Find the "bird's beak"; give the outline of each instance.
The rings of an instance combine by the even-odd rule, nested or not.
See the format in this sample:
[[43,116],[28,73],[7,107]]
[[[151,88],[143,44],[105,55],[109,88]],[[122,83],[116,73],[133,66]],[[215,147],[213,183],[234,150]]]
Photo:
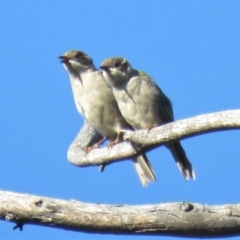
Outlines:
[[70,59],[68,57],[64,56],[60,56],[57,58],[59,58],[61,63],[68,63]]
[[107,72],[109,72],[109,71],[108,67],[104,66],[101,65],[99,68]]

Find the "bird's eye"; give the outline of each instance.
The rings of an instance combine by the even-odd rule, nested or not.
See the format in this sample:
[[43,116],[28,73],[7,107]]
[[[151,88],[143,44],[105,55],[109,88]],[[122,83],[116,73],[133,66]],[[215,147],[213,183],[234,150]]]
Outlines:
[[118,62],[117,62],[113,65],[118,68],[118,66],[119,68],[121,64]]
[[77,52],[75,55],[76,58],[79,58],[80,56],[79,52],[78,54]]

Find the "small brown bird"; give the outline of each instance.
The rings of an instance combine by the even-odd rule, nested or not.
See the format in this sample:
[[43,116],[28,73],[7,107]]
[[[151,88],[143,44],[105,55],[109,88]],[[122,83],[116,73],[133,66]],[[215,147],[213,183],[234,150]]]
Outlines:
[[[130,125],[126,122],[120,112],[116,101],[112,92],[112,88],[106,82],[103,77],[102,72],[96,69],[91,58],[81,51],[72,50],[65,53],[59,57],[69,75],[76,107],[81,115],[85,118],[87,122],[107,139],[114,143],[119,141],[120,134],[121,130],[132,129]],[[149,162],[145,154],[142,154],[137,157],[132,159],[136,170],[143,185],[143,186],[147,186],[148,182],[156,180],[155,175]]]
[[[140,71],[134,70],[126,59],[118,57],[105,59],[100,67],[103,71],[103,75],[107,83],[111,85],[113,89],[113,93],[118,104],[120,111],[127,122],[136,130],[147,128],[147,129],[174,121],[173,112],[171,102],[151,78],[150,76]],[[186,155],[186,154],[179,141],[166,146],[171,152],[180,171],[186,180],[190,178],[195,179],[195,174],[191,164]]]

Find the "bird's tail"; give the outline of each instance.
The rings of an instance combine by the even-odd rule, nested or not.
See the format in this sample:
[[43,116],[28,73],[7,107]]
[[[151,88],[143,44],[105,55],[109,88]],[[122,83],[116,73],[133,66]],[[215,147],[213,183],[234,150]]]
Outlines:
[[150,163],[146,155],[144,154],[139,155],[139,156],[132,159],[134,166],[142,184],[145,188],[147,186],[149,182],[155,182],[156,180],[156,178],[154,172]]
[[187,182],[191,177],[194,181],[195,177],[195,174],[192,165],[188,159],[184,150],[180,143],[181,142],[175,142],[175,143],[167,145],[167,147],[171,152],[179,169],[183,176]]

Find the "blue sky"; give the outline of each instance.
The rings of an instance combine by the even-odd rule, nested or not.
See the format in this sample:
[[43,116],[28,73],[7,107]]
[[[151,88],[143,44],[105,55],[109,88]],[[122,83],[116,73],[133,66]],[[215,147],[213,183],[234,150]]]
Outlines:
[[[240,202],[239,183],[240,159],[239,134],[238,130],[213,133],[186,139],[182,143],[195,169],[197,177],[196,181],[185,182],[179,172],[168,150],[163,147],[156,149],[148,154],[157,176],[157,182],[144,189],[141,185],[130,161],[113,164],[107,167],[103,174],[99,173],[97,167],[78,168],[70,164],[66,157],[68,147],[75,137],[83,122],[74,105],[68,76],[57,58],[67,50],[78,49],[88,53],[98,67],[103,59],[112,56],[122,56],[127,58],[134,68],[143,70],[152,76],[173,103],[175,120],[212,112],[240,108],[239,88],[240,64],[240,1],[225,0],[179,1],[141,1],[137,0],[127,1],[76,1],[46,1],[32,0],[16,1],[2,1],[0,12],[0,24],[1,34],[0,43],[1,57],[0,90],[1,174],[0,189],[62,199],[73,199],[85,202],[111,204],[155,204],[165,202],[176,202],[187,201],[205,204],[232,204]],[[153,239],[148,236],[118,236],[80,233],[36,226],[26,225],[22,232],[12,229],[14,224],[0,221],[1,239],[107,239]],[[171,239],[171,237],[163,237],[160,239]]]

